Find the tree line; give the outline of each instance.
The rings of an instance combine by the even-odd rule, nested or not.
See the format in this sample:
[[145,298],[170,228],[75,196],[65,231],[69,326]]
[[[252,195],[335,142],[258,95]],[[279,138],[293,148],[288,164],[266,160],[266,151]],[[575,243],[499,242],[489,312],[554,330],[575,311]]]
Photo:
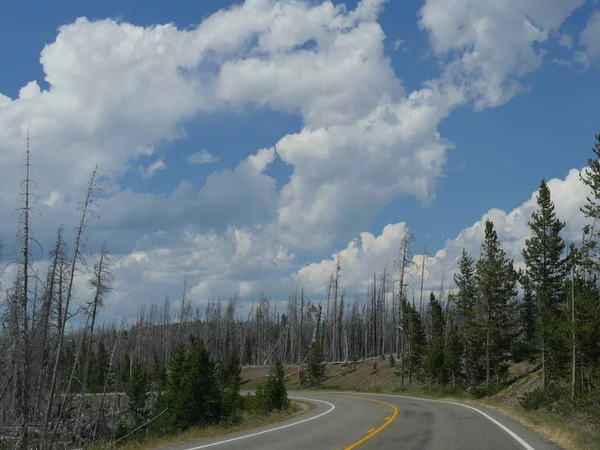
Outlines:
[[[586,409],[600,398],[600,345],[596,331],[600,323],[600,294],[597,220],[600,216],[600,134],[581,179],[592,193],[580,210],[589,224],[583,228],[581,242],[564,242],[564,224],[556,214],[547,183],[542,179],[537,197],[537,207],[529,222],[531,234],[522,250],[524,267],[519,269],[505,253],[492,221],[486,221],[480,254],[476,257],[463,250],[450,286],[428,294],[424,291],[425,257],[414,267],[412,235],[404,236],[394,266],[374,273],[366,295],[347,295],[343,285],[341,260],[337,259],[323,299],[311,299],[299,287],[282,303],[262,295],[242,315],[239,298],[209,301],[205,308],[194,307],[184,292],[174,313],[171,299],[141,304],[134,321],[110,322],[100,320],[103,301],[112,288],[112,266],[106,245],[90,260],[85,237],[86,225],[95,215],[96,171],[91,176],[70,250],[66,244],[62,227],[57,232],[55,244],[43,266],[33,258],[37,244],[29,225],[35,199],[29,174],[29,147],[26,153],[26,174],[16,218],[19,222],[17,272],[13,285],[3,287],[0,333],[0,434],[16,440],[19,448],[28,448],[33,441],[49,448],[66,441],[81,443],[97,439],[113,440],[117,427],[124,436],[148,419],[157,417],[164,402],[176,402],[151,423],[169,429],[230,418],[236,390],[225,380],[240,377],[232,366],[285,364],[302,366],[301,382],[308,386],[320,384],[324,376],[322,363],[346,363],[387,359],[397,370],[399,387],[419,382],[432,386],[455,386],[479,396],[501,390],[510,380],[508,369],[512,362],[529,361],[540,367],[543,387],[521,400],[531,408],[559,400]],[[212,394],[195,406],[186,403],[192,396],[177,397],[177,392],[191,392],[195,389],[189,380],[209,377]],[[89,298],[75,302],[75,279],[87,276],[92,290]],[[187,387],[173,375],[198,364],[209,367],[209,371],[188,376]],[[421,286],[407,284],[409,271],[416,268]],[[123,410],[131,411],[127,423],[117,423]],[[67,325],[76,317],[81,326],[69,332]],[[109,422],[114,429],[102,428]]]

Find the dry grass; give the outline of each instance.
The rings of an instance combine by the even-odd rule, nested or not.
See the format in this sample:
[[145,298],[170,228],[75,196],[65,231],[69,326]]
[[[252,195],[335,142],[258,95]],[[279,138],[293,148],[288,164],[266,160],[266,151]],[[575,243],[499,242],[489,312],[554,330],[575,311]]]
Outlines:
[[[270,367],[259,366],[261,367],[247,367],[243,368],[241,374],[242,379],[241,390],[253,390],[266,381]],[[286,386],[289,390],[291,387],[297,387],[297,385],[299,366],[285,366],[284,371],[286,378]]]
[[526,427],[531,429],[565,450],[600,450],[600,438],[597,430],[586,417],[577,415],[559,416],[543,411],[528,411],[516,404],[509,404],[501,403],[495,398],[467,402],[476,406],[480,405],[497,411]]
[[117,447],[121,450],[138,450],[160,448],[196,440],[217,437],[267,425],[289,419],[315,407],[309,404],[304,408],[298,403],[306,403],[293,401],[287,411],[278,412],[267,415],[263,415],[245,414],[239,424],[224,424],[207,427],[199,427],[191,428],[182,433],[170,436],[137,438],[135,442],[127,442]]

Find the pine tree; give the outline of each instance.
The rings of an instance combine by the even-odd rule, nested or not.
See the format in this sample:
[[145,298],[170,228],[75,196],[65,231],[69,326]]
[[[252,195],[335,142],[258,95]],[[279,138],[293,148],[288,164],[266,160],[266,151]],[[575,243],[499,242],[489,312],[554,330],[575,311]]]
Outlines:
[[222,396],[221,410],[224,418],[231,421],[235,422],[240,419],[240,396],[241,368],[239,359],[236,353],[232,351],[228,355],[226,360],[219,363],[218,368],[219,383]]
[[94,392],[101,392],[104,386],[110,363],[110,356],[103,341],[99,341],[96,357],[92,360],[93,364],[92,371],[90,375],[90,384]]
[[532,235],[526,242],[522,253],[526,267],[526,274],[529,286],[533,292],[538,305],[535,332],[540,349],[543,377],[543,387],[545,388],[556,371],[557,357],[562,341],[559,328],[561,312],[564,308],[562,290],[568,271],[563,255],[565,244],[560,234],[565,225],[557,218],[547,183],[542,179],[537,197],[538,209],[532,213],[532,219],[529,223]]
[[307,366],[300,371],[300,384],[304,387],[321,386],[325,378],[325,367],[322,363],[324,358],[321,342],[315,341],[310,345],[307,361]]
[[214,423],[220,420],[222,412],[221,409],[222,400],[217,377],[216,364],[211,358],[209,353],[202,339],[196,339],[193,335],[190,339],[190,349],[185,370],[189,377],[192,406],[189,411],[190,415],[189,420],[190,425],[207,424]]
[[193,407],[193,401],[190,390],[190,376],[187,371],[189,368],[185,345],[181,343],[174,348],[170,361],[165,390],[159,397],[155,406],[155,411],[156,415],[163,413],[159,421],[155,422],[160,431],[166,433],[176,432],[185,429],[191,425],[190,421],[189,414]]
[[148,398],[149,400],[149,378],[147,373],[143,367],[138,361],[133,366],[131,379],[129,381],[126,385],[126,393],[128,398],[127,409],[132,412],[134,420],[134,427],[137,427],[141,425],[147,420],[149,413]]
[[448,316],[447,332],[445,337],[444,350],[444,367],[447,379],[451,382],[453,387],[456,387],[457,382],[456,378],[460,371],[461,355],[461,342],[457,327],[454,318],[455,313],[454,310],[450,310]]
[[598,275],[600,271],[600,260],[598,240],[600,236],[600,230],[597,223],[600,218],[600,134],[596,134],[593,150],[594,157],[588,159],[588,167],[580,176],[582,181],[591,191],[591,195],[587,199],[587,203],[580,209],[591,224],[585,225],[583,231],[584,241],[577,256],[577,264],[580,269],[574,284],[576,296],[575,304],[576,326],[575,332],[577,347],[580,354],[581,376],[581,388],[587,395],[591,395],[600,378],[600,346],[598,342],[598,325],[600,321],[600,305],[598,287]]
[[289,400],[287,394],[287,390],[285,386],[285,375],[283,366],[279,360],[276,360],[274,364],[270,367],[269,377],[266,382],[259,386],[256,393],[256,401],[263,412],[268,413],[274,410],[283,410],[288,408],[289,404]]
[[481,381],[483,373],[480,362],[482,358],[482,350],[481,332],[480,327],[477,321],[476,307],[477,303],[477,287],[475,275],[476,270],[474,259],[470,257],[464,248],[463,248],[459,264],[459,273],[455,274],[454,278],[458,291],[455,297],[457,313],[457,323],[460,335],[461,346],[462,376],[467,385],[474,385]]
[[530,344],[534,341],[536,324],[538,316],[537,306],[534,291],[533,293],[532,284],[530,280],[524,272],[520,269],[519,274],[519,279],[524,291],[523,299],[521,303],[519,316],[522,335],[523,338],[526,343]]
[[419,375],[423,366],[423,361],[427,347],[426,337],[422,322],[420,313],[415,306],[408,306],[408,315],[411,327],[410,342],[409,340],[411,350],[409,364],[410,362],[410,377],[412,378],[413,374]]
[[429,339],[425,362],[425,369],[430,382],[437,384],[445,382],[444,371],[444,317],[442,307],[440,303],[432,292],[429,301],[429,312],[430,316]]
[[[592,195],[587,198],[587,203],[580,209],[586,218],[591,219],[596,223],[600,218],[600,134],[595,136],[596,141],[593,149],[594,157],[588,159],[588,168],[583,171],[580,175],[581,181],[592,191]],[[586,243],[587,249],[586,256],[590,256],[582,263],[587,263],[592,266],[597,270],[599,266],[598,262],[598,258],[593,255],[597,249],[597,241],[600,236],[600,230],[589,225],[584,228],[584,233],[588,239]]]
[[512,261],[505,256],[505,252],[501,249],[499,239],[492,223],[488,218],[485,225],[485,238],[482,247],[482,255],[476,266],[476,277],[478,289],[480,314],[484,332],[485,364],[486,383],[489,387],[493,375],[496,379],[497,385],[500,378],[505,374],[510,353],[511,337],[507,331],[511,329],[510,322],[510,310],[509,300],[516,296],[516,275]]

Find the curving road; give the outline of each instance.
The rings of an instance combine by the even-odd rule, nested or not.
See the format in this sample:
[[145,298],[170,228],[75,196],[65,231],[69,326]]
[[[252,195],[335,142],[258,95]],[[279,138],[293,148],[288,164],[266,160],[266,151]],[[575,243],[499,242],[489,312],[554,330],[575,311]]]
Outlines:
[[208,448],[231,450],[259,450],[266,449],[289,450],[305,449],[314,450],[388,449],[421,450],[552,450],[558,449],[526,428],[499,414],[489,410],[454,403],[383,394],[307,392],[289,392],[291,398],[307,400],[314,404],[315,408],[293,419],[276,424],[212,439],[206,439],[171,447],[172,450],[198,450]]

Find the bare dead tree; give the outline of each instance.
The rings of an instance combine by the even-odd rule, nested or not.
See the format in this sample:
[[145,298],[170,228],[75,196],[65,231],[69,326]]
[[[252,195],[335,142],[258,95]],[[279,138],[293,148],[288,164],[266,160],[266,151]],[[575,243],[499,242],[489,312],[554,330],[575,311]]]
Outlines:
[[87,392],[89,371],[92,352],[92,348],[94,341],[94,333],[98,309],[103,306],[103,299],[108,292],[112,289],[111,283],[113,279],[113,275],[110,266],[110,261],[106,244],[104,243],[101,250],[99,260],[94,266],[94,275],[90,282],[94,290],[94,298],[87,306],[90,322],[89,334],[87,346],[86,359],[83,375],[81,391],[81,400],[79,406],[75,430],[75,443],[77,444],[81,438],[80,434],[83,416],[82,412],[85,398]]
[[[96,216],[92,209],[95,204],[93,199],[93,195],[96,190],[96,181],[97,167],[96,165],[89,182],[85,199],[83,203],[80,221],[76,232],[75,243],[72,260],[70,264],[70,273],[67,281],[68,283],[64,307],[62,314],[57,347],[47,409],[43,427],[44,441],[46,438],[46,434],[52,411],[53,402],[60,365],[60,360],[64,342],[65,327],[69,316],[69,308],[73,292],[73,288],[77,263],[82,261],[84,266],[86,265],[81,252],[83,246],[84,234],[84,230],[91,216]],[[51,437],[48,445],[51,449],[56,435],[56,431],[59,425],[59,421],[57,420]]]

